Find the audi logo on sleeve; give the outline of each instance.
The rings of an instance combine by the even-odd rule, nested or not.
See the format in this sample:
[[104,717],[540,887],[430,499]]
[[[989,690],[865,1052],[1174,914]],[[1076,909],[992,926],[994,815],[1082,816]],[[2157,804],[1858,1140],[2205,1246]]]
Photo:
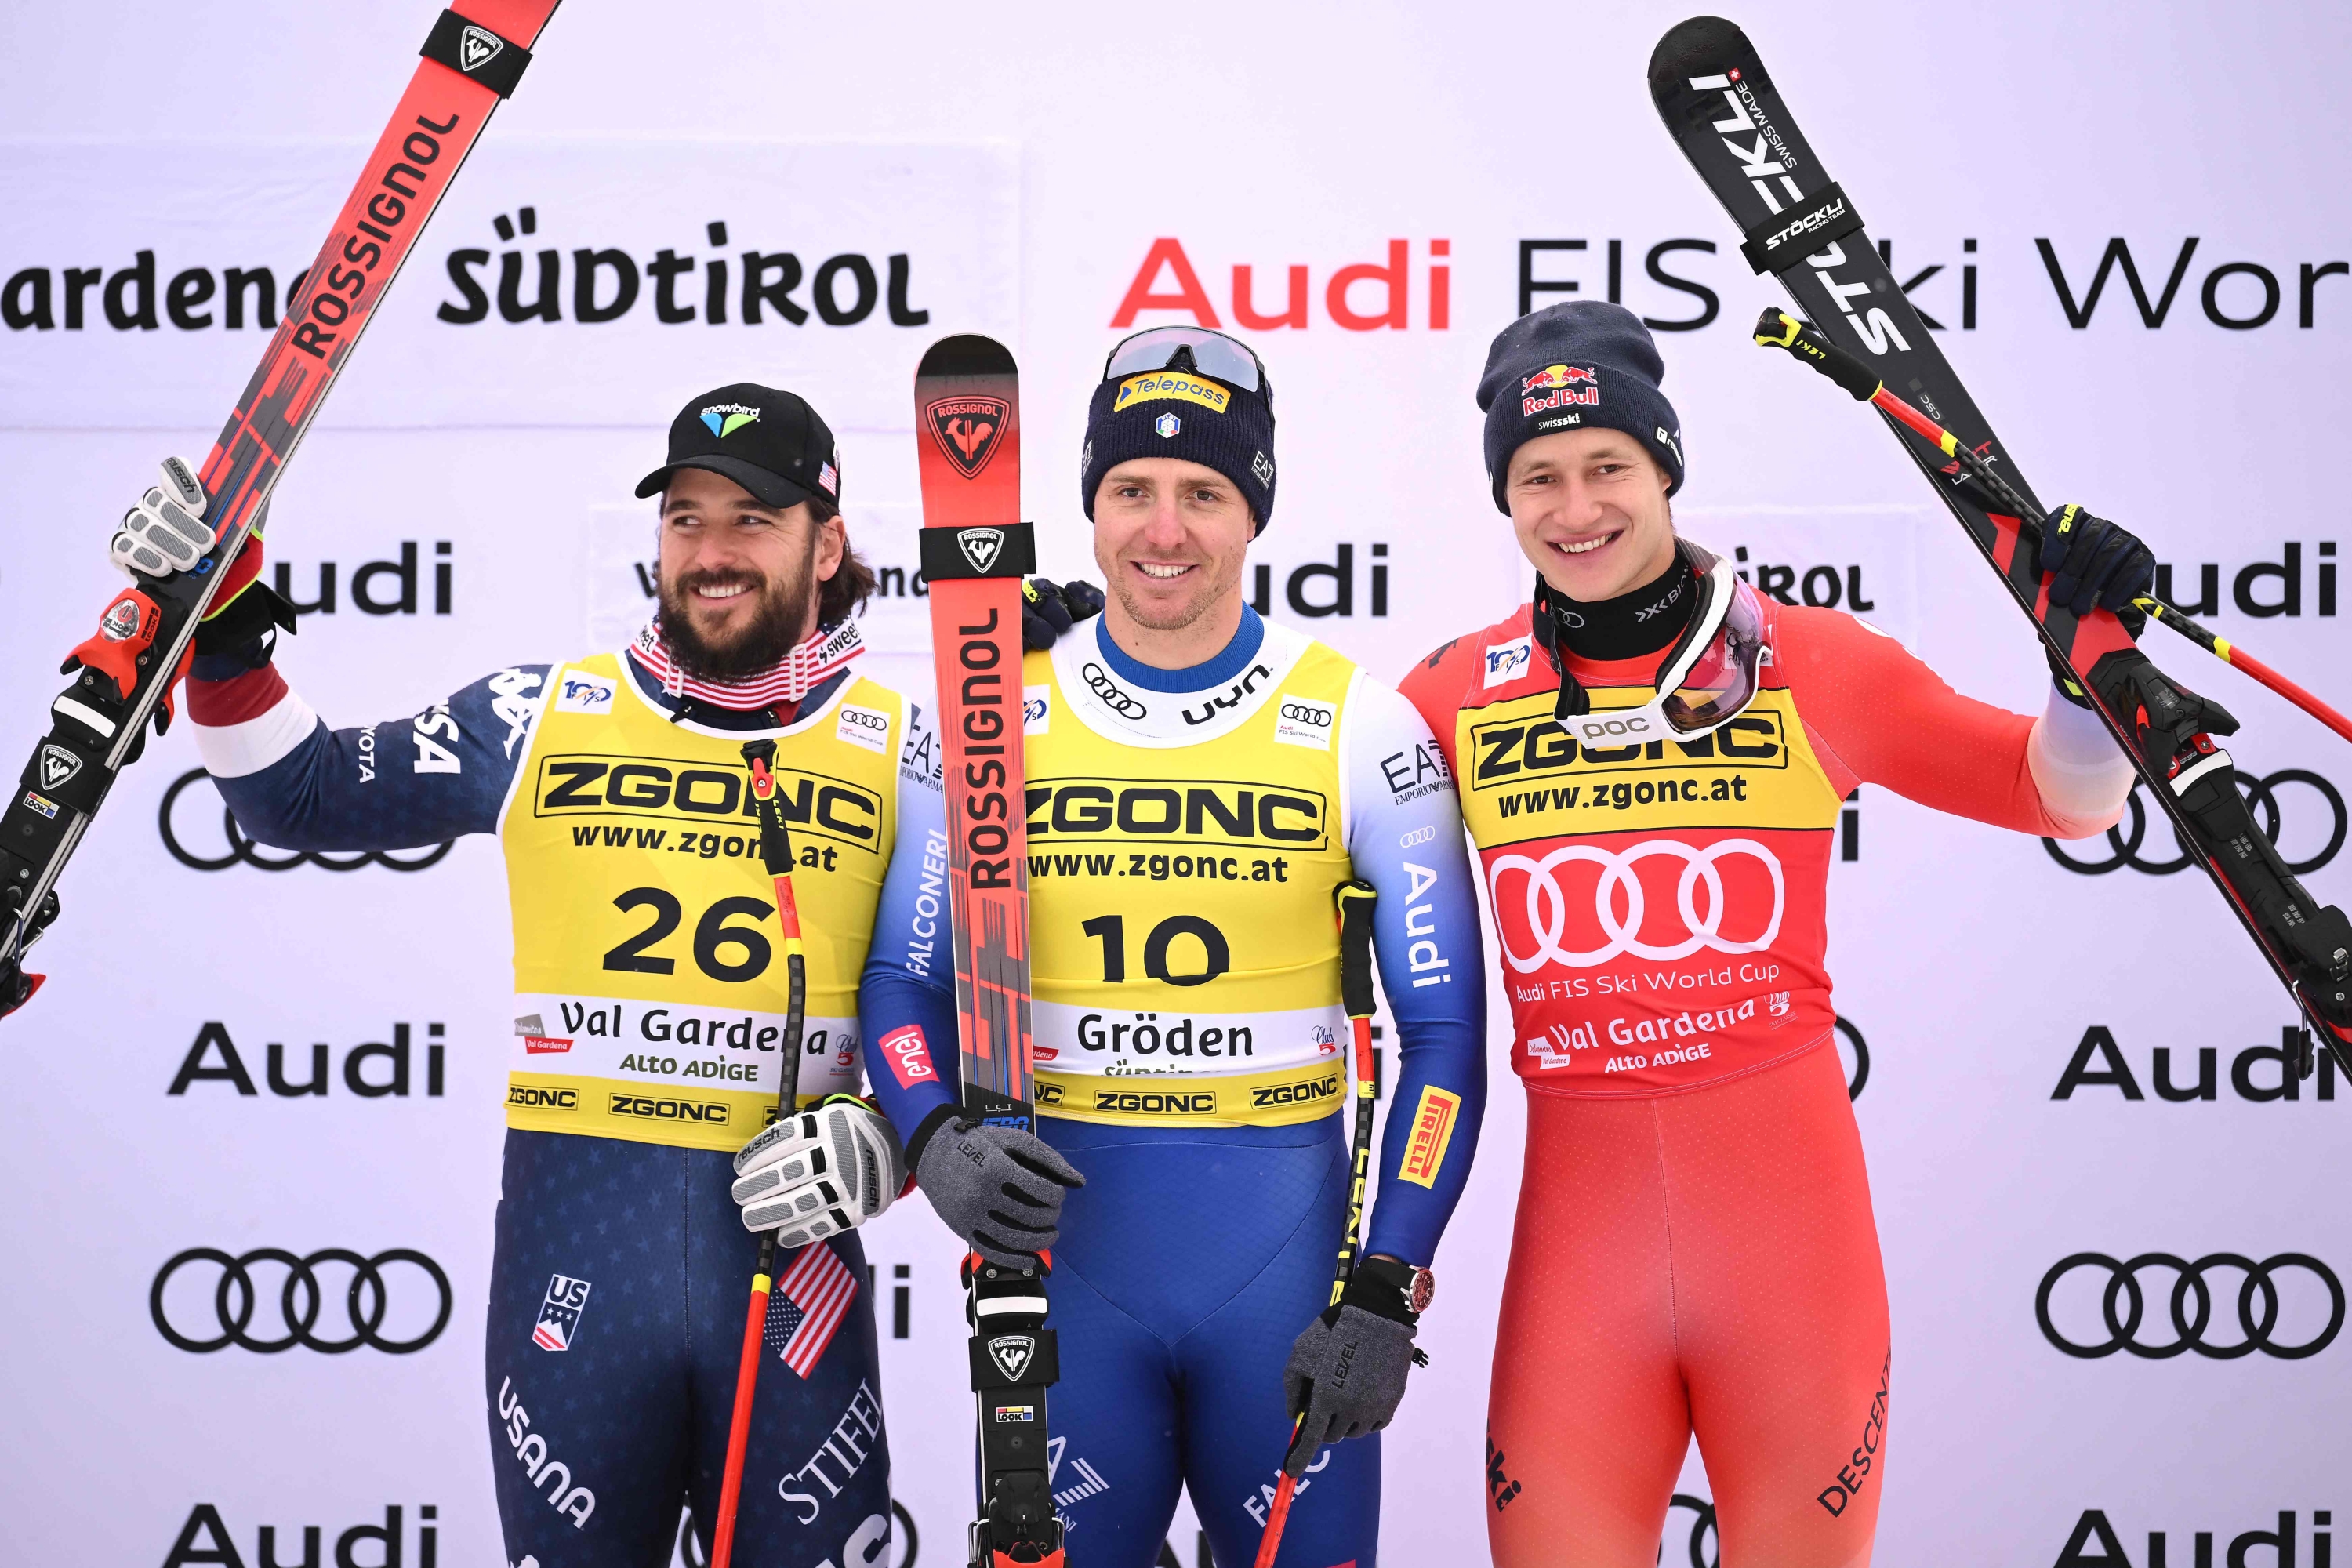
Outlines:
[[2064,1257],[2044,1275],[2035,1297],[2035,1319],[2051,1345],[2078,1359],[2102,1359],[2121,1351],[2147,1360],[2171,1359],[2191,1351],[2209,1359],[2233,1360],[2260,1352],[2277,1359],[2302,1360],[2317,1354],[2334,1342],[2345,1322],[2347,1304],[2343,1283],[2327,1265],[2311,1255],[2284,1252],[2261,1260],[2232,1253],[2211,1253],[2193,1259],[2153,1251],[2121,1259],[2092,1251]]
[[[1579,843],[1559,845],[1538,859],[1514,852],[1492,857],[1488,875],[1504,958],[1515,972],[1528,975],[1551,963],[1587,969],[1627,954],[1653,962],[1675,962],[1706,949],[1732,955],[1767,950],[1779,934],[1787,901],[1781,863],[1769,848],[1756,840],[1738,837],[1699,847],[1674,839],[1650,839],[1621,851]],[[1769,910],[1758,923],[1755,900],[1741,901],[1750,931],[1724,930],[1732,903],[1722,868],[1729,860],[1769,885]],[[1649,902],[1664,889],[1646,886],[1638,868],[1652,858],[1667,862],[1658,883],[1671,877],[1674,922],[1650,915]],[[1587,865],[1597,868],[1597,879],[1562,880],[1560,868]],[[1680,932],[1670,941],[1644,941],[1645,929],[1654,937]]]
[[[2233,773],[2256,823],[2294,875],[2306,875],[2328,866],[2342,849],[2351,823],[2344,798],[2327,779],[2309,770],[2288,768],[2259,777],[2239,769]],[[2126,868],[2150,875],[2168,876],[2188,868],[2196,862],[2173,835],[2170,855],[2160,858],[2146,852],[2152,818],[2161,819],[2143,799],[2144,782],[2136,781],[2125,805],[2125,819],[2105,832],[2109,855],[2088,858],[2091,845],[2043,838],[2045,849],[2056,863],[2081,875],[2102,875]]]
[[167,1342],[190,1353],[211,1353],[233,1345],[265,1355],[300,1346],[331,1355],[366,1346],[391,1354],[410,1354],[434,1342],[447,1325],[455,1305],[450,1281],[436,1261],[414,1248],[393,1248],[369,1256],[346,1248],[324,1247],[302,1256],[277,1247],[259,1247],[236,1255],[203,1246],[178,1252],[159,1269],[150,1291],[150,1316]]
[[175,860],[192,869],[206,872],[225,871],[241,864],[267,872],[283,872],[309,864],[331,872],[352,871],[374,864],[395,872],[417,872],[441,862],[456,845],[454,839],[428,848],[398,852],[373,851],[347,854],[319,852],[279,852],[268,849],[244,835],[227,806],[221,807],[218,834],[221,849],[215,854],[209,842],[213,832],[200,805],[180,810],[181,797],[200,781],[209,781],[207,773],[200,767],[183,773],[163,794],[157,822],[163,845]]

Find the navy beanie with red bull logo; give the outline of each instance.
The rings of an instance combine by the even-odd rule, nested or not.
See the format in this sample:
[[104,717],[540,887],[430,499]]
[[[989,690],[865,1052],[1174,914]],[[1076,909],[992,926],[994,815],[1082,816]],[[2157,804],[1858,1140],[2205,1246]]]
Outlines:
[[1649,331],[1630,310],[1601,300],[1577,300],[1552,305],[1517,319],[1493,340],[1477,390],[1477,405],[1485,415],[1485,458],[1496,504],[1507,516],[1506,482],[1510,458],[1526,442],[1559,431],[1600,426],[1623,432],[1640,440],[1667,475],[1669,495],[1681,485],[1685,471],[1678,419],[1662,392],[1663,363]]

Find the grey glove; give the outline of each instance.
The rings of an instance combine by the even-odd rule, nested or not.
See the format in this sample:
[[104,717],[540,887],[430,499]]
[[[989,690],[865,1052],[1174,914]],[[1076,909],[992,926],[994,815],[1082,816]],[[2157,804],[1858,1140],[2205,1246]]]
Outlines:
[[1034,1266],[1034,1255],[1055,1245],[1066,1190],[1085,1185],[1085,1178],[1045,1142],[1025,1131],[958,1120],[947,1121],[919,1143],[916,1177],[941,1221],[989,1262],[1018,1269]]
[[1287,1410],[1305,1416],[1283,1468],[1295,1478],[1303,1474],[1322,1446],[1385,1428],[1395,1414],[1412,1364],[1426,1364],[1426,1355],[1412,1346],[1419,1314],[1411,1306],[1414,1269],[1393,1259],[1373,1255],[1359,1260],[1339,1304],[1324,1310],[1297,1339],[1283,1374]]

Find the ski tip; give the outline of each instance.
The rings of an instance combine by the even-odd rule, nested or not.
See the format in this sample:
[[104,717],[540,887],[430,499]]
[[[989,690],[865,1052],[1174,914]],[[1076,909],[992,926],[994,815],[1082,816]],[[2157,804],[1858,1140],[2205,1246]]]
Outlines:
[[1725,75],[1731,68],[1752,68],[1756,52],[1740,27],[1727,19],[1709,16],[1688,18],[1667,31],[1655,47],[1647,71],[1654,102],[1663,109],[1672,99],[1686,91],[1690,78]]
[[1017,374],[1015,361],[1009,351],[991,338],[974,334],[961,334],[940,340],[924,352],[916,374],[919,381],[944,377],[1011,376]]

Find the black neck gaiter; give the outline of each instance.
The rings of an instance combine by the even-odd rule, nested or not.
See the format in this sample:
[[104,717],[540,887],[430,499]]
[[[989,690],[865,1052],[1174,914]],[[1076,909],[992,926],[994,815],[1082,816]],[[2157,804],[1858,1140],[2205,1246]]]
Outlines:
[[1686,626],[1698,600],[1696,577],[1679,550],[1663,573],[1647,584],[1614,598],[1591,603],[1570,600],[1538,579],[1538,610],[1549,609],[1561,650],[1590,660],[1622,659],[1660,652],[1671,646]]

